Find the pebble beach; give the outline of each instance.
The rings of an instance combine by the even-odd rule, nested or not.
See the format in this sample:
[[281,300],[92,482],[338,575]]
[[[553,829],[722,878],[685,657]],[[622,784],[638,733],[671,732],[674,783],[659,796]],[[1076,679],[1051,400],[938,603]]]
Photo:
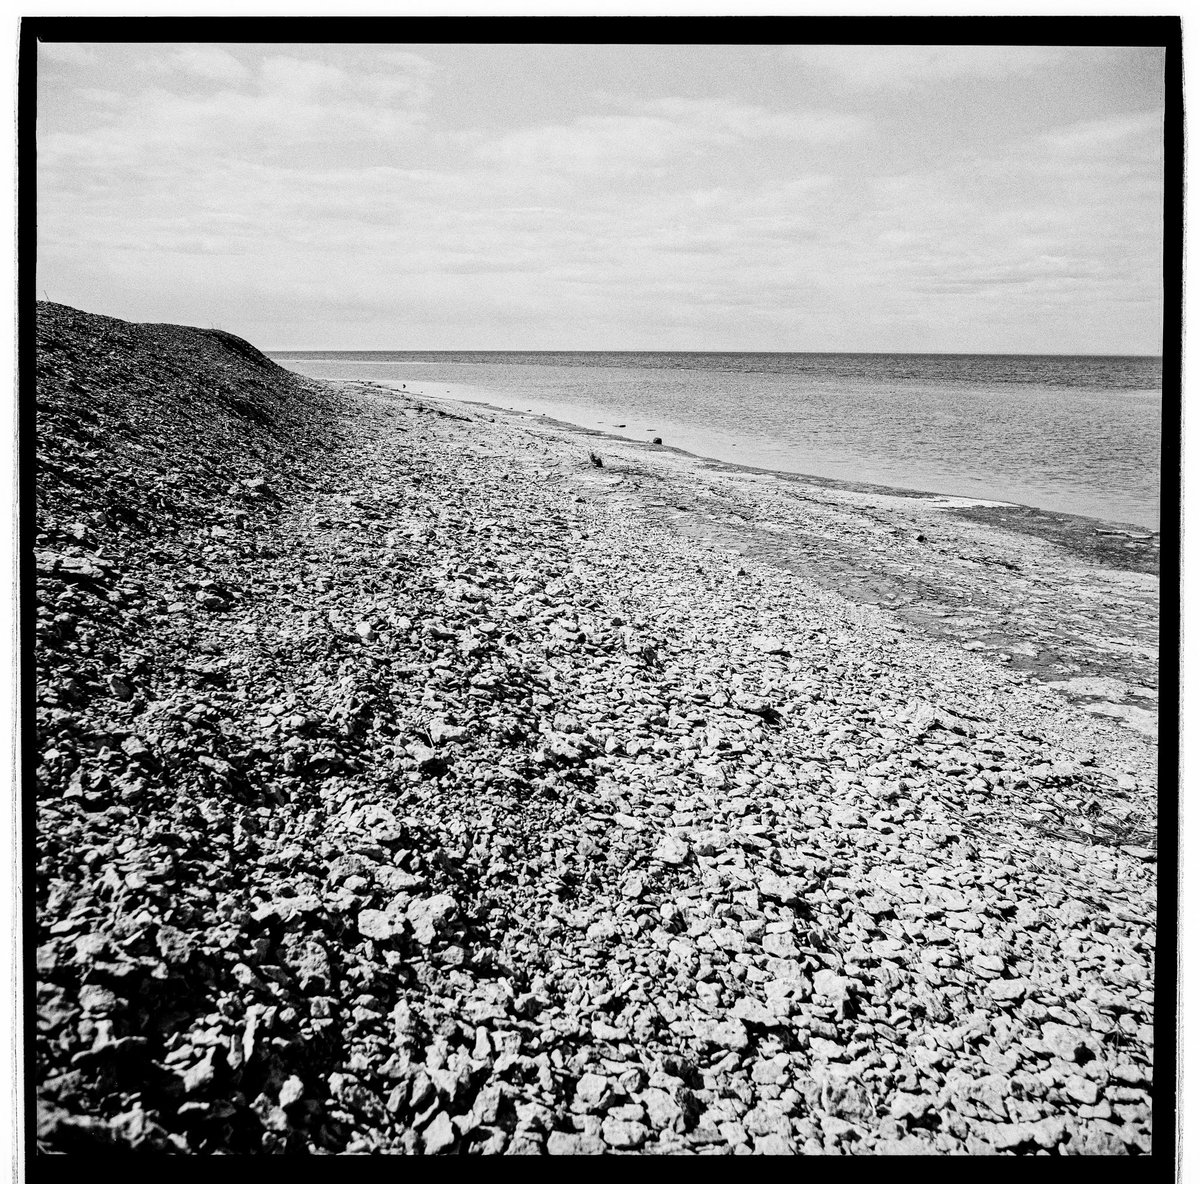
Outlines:
[[26,799],[37,837],[26,858],[36,899],[36,1081],[39,1148],[52,1153],[110,1148],[209,1153],[824,1155],[1145,1155],[1153,1137],[1158,648],[1157,536],[1089,519],[719,464],[672,449],[368,382],[320,382],[287,372],[241,339],[213,330],[133,324],[40,302],[37,313],[37,765]]

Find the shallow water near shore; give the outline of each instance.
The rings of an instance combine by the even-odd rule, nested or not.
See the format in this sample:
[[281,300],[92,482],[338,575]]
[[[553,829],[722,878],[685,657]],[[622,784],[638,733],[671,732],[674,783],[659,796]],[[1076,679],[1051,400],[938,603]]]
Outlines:
[[1157,358],[922,355],[318,352],[287,351],[272,355],[288,368],[315,378],[404,382],[412,393],[455,397],[549,417],[641,441],[654,438],[703,456],[787,472],[1007,502],[1158,529],[1162,363]]

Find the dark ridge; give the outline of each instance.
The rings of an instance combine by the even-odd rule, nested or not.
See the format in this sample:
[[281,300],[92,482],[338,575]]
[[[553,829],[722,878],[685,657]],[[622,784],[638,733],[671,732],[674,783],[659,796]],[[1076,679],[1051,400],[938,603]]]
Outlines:
[[245,360],[261,368],[280,368],[269,359],[266,355],[248,342],[224,330],[218,329],[213,329],[208,332],[220,342],[224,344],[229,350]]
[[[219,1124],[186,1111],[178,1077],[163,1065],[168,1051],[238,986],[221,954],[198,950],[196,938],[220,924],[193,903],[212,878],[227,817],[259,818],[254,808],[281,800],[261,771],[271,760],[247,738],[248,728],[228,698],[225,615],[261,595],[262,564],[274,557],[279,524],[338,446],[339,398],[276,365],[248,343],[226,332],[165,324],[135,324],[50,303],[36,306],[36,480],[35,561],[36,764],[30,761],[26,803],[36,822],[38,861],[32,888],[38,917],[38,1148],[56,1153],[123,1150],[131,1144],[169,1151],[193,1144],[241,1153],[262,1149],[263,1125],[249,1104],[225,1105]],[[251,1100],[263,1091],[268,1071],[325,1077],[341,1062],[337,1035],[316,1032],[268,1063],[266,1051],[235,1080]],[[63,902],[79,891],[95,921],[122,967],[73,959],[69,934],[60,959],[45,954],[59,933]],[[131,911],[111,894],[119,860],[112,827],[143,854],[164,853],[180,870],[165,893],[157,880],[144,882]],[[80,995],[101,990],[114,1001],[112,1041],[78,1007]],[[209,801],[216,824],[195,828],[184,841],[170,829],[183,814],[203,822],[196,803]],[[214,1072],[222,1089],[234,1072],[221,1051]]]
[[278,496],[286,491],[300,462],[327,446],[329,397],[230,332],[167,324],[138,324],[41,301],[36,310],[37,350],[36,411],[39,545],[53,545],[66,528],[82,518],[90,529],[114,529],[152,536],[187,528],[232,527],[252,481],[262,482]]

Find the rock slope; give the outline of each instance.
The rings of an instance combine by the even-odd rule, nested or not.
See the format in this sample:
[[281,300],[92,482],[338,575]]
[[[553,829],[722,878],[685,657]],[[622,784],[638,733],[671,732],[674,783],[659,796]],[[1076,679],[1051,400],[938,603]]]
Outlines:
[[[1152,781],[1082,747],[1095,717],[1047,730],[1046,694],[962,648],[890,630],[882,615],[804,577],[703,543],[586,491],[596,477],[586,444],[389,391],[301,382],[229,334],[124,322],[38,305],[37,659],[36,1048],[39,1147],[54,1152],[131,1147],[175,1152],[658,1153],[1145,1153],[1152,1147],[1154,870]],[[1144,820],[1141,842],[1111,824],[1074,843],[1033,825],[1054,802],[1094,819]]]

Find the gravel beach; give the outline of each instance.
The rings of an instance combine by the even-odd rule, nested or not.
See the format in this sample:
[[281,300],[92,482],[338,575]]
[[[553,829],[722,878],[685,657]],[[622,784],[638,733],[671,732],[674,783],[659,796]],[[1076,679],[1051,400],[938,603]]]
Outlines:
[[38,1146],[51,1153],[134,1147],[175,1153],[1140,1154],[1151,1151],[1156,874],[1157,538],[1084,519],[742,469],[540,420],[363,383],[320,383],[287,373],[241,339],[217,331],[132,324],[41,302],[37,315],[37,684],[36,849],[25,852],[36,900]]

